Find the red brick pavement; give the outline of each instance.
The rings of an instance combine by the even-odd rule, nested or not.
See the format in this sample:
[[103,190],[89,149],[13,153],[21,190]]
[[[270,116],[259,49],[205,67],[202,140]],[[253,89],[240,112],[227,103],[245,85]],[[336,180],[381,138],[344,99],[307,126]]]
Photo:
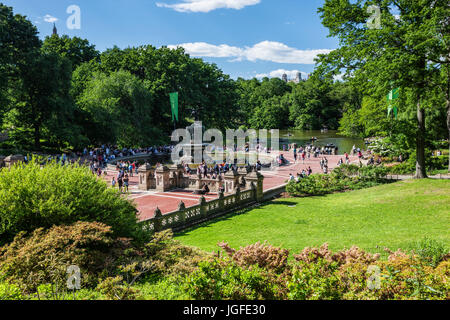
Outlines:
[[[194,195],[191,191],[183,190],[176,190],[164,193],[152,191],[145,192],[138,189],[138,176],[130,177],[130,193],[129,198],[136,203],[139,213],[138,213],[140,221],[152,218],[157,207],[165,214],[174,211],[178,208],[180,201],[184,202],[186,207],[194,206],[199,203],[200,195]],[[292,153],[283,152],[284,157],[290,161],[289,165],[280,167],[272,171],[263,171],[264,179],[264,190],[268,190],[285,184],[291,172],[295,177],[301,170],[306,169],[310,166],[314,173],[321,173],[320,162],[321,157],[317,158],[305,159],[305,161],[299,160],[295,164]],[[336,167],[340,157],[345,161],[344,156],[327,156],[328,166],[330,171]],[[113,176],[117,177],[117,172],[109,171],[105,179],[110,182]],[[211,193],[204,197],[209,201],[218,198],[217,194]],[[358,157],[350,156],[351,163],[358,163]]]

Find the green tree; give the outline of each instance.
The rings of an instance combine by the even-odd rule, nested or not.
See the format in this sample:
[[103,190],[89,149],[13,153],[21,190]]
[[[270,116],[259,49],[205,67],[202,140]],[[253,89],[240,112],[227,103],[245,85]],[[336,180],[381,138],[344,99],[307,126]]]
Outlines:
[[9,115],[12,123],[16,128],[23,128],[23,133],[29,133],[33,142],[33,146],[39,151],[41,147],[41,143],[42,133],[52,121],[54,129],[56,124],[62,130],[48,130],[45,138],[48,140],[51,135],[62,134],[57,140],[66,140],[71,134],[65,130],[65,125],[69,126],[73,108],[73,104],[70,99],[69,92],[71,75],[70,62],[64,58],[54,54],[41,53],[34,57],[34,60],[29,62],[26,70],[23,70],[15,92],[15,98]]
[[151,94],[146,88],[143,82],[128,72],[121,70],[108,75],[98,72],[94,73],[93,77],[89,80],[83,93],[77,101],[80,108],[86,116],[84,120],[84,130],[92,143],[96,144],[109,143],[113,144],[117,143],[123,146],[132,146],[137,147],[160,142],[161,132],[158,130],[153,118],[153,100]]
[[13,9],[0,3],[0,115],[0,128],[4,119],[3,115],[7,112],[12,99],[10,89],[15,87],[21,75],[28,67],[29,62],[33,60],[39,49],[40,45],[40,41],[37,35],[37,29],[24,16],[13,13]]
[[47,36],[43,42],[42,48],[43,52],[48,53],[56,53],[66,58],[71,61],[72,65],[72,69],[74,70],[80,65],[85,62],[88,62],[92,60],[98,60],[99,56],[99,52],[96,50],[94,45],[90,44],[88,40],[77,37],[70,38],[70,37],[66,35],[61,36],[55,35]]
[[[430,39],[435,39],[434,34],[442,10],[448,10],[448,5],[445,1],[425,0],[412,1],[408,0],[390,0],[370,1],[360,0],[355,3],[345,0],[326,0],[324,5],[319,10],[323,25],[330,30],[330,36],[337,36],[340,41],[340,48],[321,58],[319,65],[335,74],[343,69],[361,83],[367,93],[381,97],[395,87],[399,87],[404,90],[409,88],[414,96],[417,114],[416,147],[417,160],[416,165],[416,178],[426,178],[425,163],[425,108],[424,101],[427,97],[427,91],[433,71],[429,65],[430,53],[436,40],[433,40],[433,45],[429,43]],[[381,29],[374,29],[368,28],[366,23],[371,14],[367,10],[370,5],[378,5],[381,9]],[[399,11],[398,18],[394,13],[393,9]]]
[[122,50],[116,47],[109,49],[101,54],[101,60],[100,71],[109,73],[121,70],[126,70],[143,81],[153,98],[154,107],[153,116],[154,120],[164,132],[171,132],[173,128],[171,120],[171,112],[169,94],[175,91],[179,93],[179,113],[180,121],[179,126],[183,126],[190,122],[195,114],[203,121],[206,127],[212,127],[225,128],[232,125],[237,116],[235,100],[236,99],[234,81],[232,80],[213,64],[208,64],[200,59],[192,59],[185,52],[183,48],[171,49],[164,47],[157,49],[152,46],[142,46],[134,48],[129,48]]

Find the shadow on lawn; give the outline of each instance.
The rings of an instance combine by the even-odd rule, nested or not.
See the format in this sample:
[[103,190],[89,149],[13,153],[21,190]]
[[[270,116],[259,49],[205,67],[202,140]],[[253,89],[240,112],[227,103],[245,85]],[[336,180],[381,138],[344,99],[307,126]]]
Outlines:
[[266,206],[271,205],[283,206],[294,207],[297,205],[297,202],[291,201],[281,200],[279,201],[273,200],[258,204],[257,204],[247,208],[239,209],[235,211],[228,213],[224,215],[205,222],[192,226],[181,231],[175,233],[175,236],[185,236],[190,234],[190,232],[199,228],[207,228],[216,223],[222,221],[229,221],[233,217],[248,213],[248,212],[256,210],[264,210]]

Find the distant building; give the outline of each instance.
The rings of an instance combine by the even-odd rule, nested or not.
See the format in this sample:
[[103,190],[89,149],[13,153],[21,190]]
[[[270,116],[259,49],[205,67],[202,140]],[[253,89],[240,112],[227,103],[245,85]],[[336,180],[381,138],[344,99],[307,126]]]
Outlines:
[[302,81],[306,81],[306,79],[303,79],[301,73],[299,72],[297,72],[296,77],[293,79],[289,80],[288,81],[287,76],[288,75],[284,74],[282,80],[286,82],[295,83],[297,84],[301,82]]
[[288,79],[287,74],[283,74],[282,76],[282,80],[285,82],[288,82]]
[[57,31],[57,29],[55,23],[54,24],[53,31],[53,35],[54,35],[58,36]]

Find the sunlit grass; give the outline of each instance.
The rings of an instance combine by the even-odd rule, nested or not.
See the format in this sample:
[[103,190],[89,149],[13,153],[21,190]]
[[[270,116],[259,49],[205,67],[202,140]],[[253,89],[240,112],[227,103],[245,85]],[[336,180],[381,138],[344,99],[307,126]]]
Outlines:
[[208,251],[218,251],[217,242],[225,241],[235,248],[258,242],[267,240],[270,244],[290,249],[292,253],[300,252],[304,247],[321,245],[327,241],[331,249],[335,250],[356,245],[371,252],[383,252],[383,247],[409,249],[412,243],[427,236],[450,245],[450,180],[410,180],[357,191],[319,197],[284,199],[274,201],[239,215],[228,215],[177,235],[177,239],[188,245],[195,246]]

